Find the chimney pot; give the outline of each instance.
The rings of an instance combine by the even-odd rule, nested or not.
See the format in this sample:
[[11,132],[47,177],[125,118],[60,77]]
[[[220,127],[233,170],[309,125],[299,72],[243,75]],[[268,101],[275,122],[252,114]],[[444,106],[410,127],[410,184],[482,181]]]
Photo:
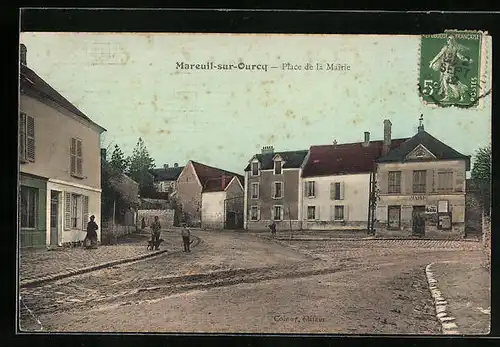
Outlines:
[[274,153],[274,147],[272,146],[263,146],[262,149],[262,154],[273,153]]
[[174,167],[178,167],[178,163],[174,163]]
[[169,168],[169,164],[164,164],[164,169],[168,169]]
[[364,146],[368,146],[370,141],[370,133],[367,131],[365,131],[364,134],[364,140],[363,144]]
[[392,124],[390,120],[389,119],[385,119],[387,120],[384,120],[384,137],[382,150],[382,154],[383,156],[387,154],[389,151],[391,143],[391,130]]
[[24,44],[20,44],[20,63],[25,66],[27,66],[27,48]]
[[335,138],[333,141],[333,145],[337,145],[337,141]]

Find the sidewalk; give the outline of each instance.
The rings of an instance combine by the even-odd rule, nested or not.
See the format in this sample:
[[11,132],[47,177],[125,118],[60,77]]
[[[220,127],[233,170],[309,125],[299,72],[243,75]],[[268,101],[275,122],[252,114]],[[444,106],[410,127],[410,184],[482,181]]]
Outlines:
[[449,316],[454,317],[460,334],[477,335],[488,334],[490,330],[491,318],[490,312],[491,302],[491,277],[489,272],[481,266],[481,261],[476,259],[467,259],[466,262],[454,263],[436,263],[432,265],[432,269],[436,282],[436,286],[441,292],[447,303],[447,309]]
[[93,267],[103,266],[110,263],[117,263],[136,260],[162,253],[178,249],[180,244],[179,239],[180,237],[178,232],[173,231],[171,232],[162,232],[161,236],[164,240],[159,251],[155,251],[147,250],[147,242],[151,236],[148,232],[132,234],[118,240],[118,243],[114,245],[102,245],[95,249],[86,250],[82,247],[70,248],[60,248],[52,250],[43,249],[21,250],[19,260],[19,281],[22,286],[34,281],[87,270]]

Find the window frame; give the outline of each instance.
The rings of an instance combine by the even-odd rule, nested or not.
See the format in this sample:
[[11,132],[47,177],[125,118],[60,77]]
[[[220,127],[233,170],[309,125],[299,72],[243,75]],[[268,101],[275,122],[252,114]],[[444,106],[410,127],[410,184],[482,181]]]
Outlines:
[[[306,219],[309,221],[313,221],[317,219],[317,215],[316,214],[317,210],[315,205],[309,205],[307,206],[306,215]],[[310,218],[309,212],[311,208],[312,209],[314,216],[313,214],[313,218]]]
[[[84,174],[83,165],[83,141],[79,138],[75,137],[71,137],[70,140],[70,175],[79,178],[83,178],[83,172]],[[78,170],[78,160],[80,160],[80,170]],[[78,152],[78,143],[80,146],[80,155]],[[75,146],[73,148],[73,141],[75,142]],[[74,161],[74,168],[73,165],[73,159]]]
[[[282,181],[273,181],[272,197],[274,199],[283,199],[284,197],[284,182]],[[280,187],[280,191],[281,195],[279,196],[276,195],[277,189],[276,190],[278,184]]]
[[[389,205],[387,208],[387,229],[390,230],[400,230],[401,228],[401,214],[402,212],[401,205]],[[397,227],[391,227],[390,212],[391,208],[392,209],[398,210],[399,214],[398,225]]]
[[[339,221],[344,221],[345,219],[345,206],[343,205],[334,205],[334,213],[333,220],[338,222]],[[337,208],[342,211],[342,217],[340,218],[337,217]]]
[[[272,208],[272,221],[282,221],[284,220],[284,216],[283,205],[273,205]],[[280,218],[278,219],[276,219],[276,208],[279,208],[280,212]]]
[[[283,164],[282,160],[275,160],[274,163],[274,169],[273,171],[274,175],[282,175],[283,171]],[[279,166],[279,171],[277,174],[277,169]],[[280,165],[277,165],[278,164]]]
[[[250,221],[258,221],[259,219],[259,207],[256,205],[254,205],[250,207]],[[253,211],[255,211],[255,219],[251,218],[253,217]]]
[[[306,186],[306,197],[309,198],[314,198],[316,197],[315,186],[315,181],[307,181],[305,182]],[[312,196],[310,193],[312,190]],[[312,187],[312,189],[309,188]]]
[[[412,192],[415,194],[425,194],[427,190],[427,170],[413,170],[412,175]],[[421,175],[420,177],[418,177],[421,181],[423,175],[423,184],[422,182],[416,183],[416,177],[418,176]]]
[[[454,183],[453,178],[454,180],[454,174],[453,170],[448,170],[444,171],[438,172],[438,178],[437,191],[440,193],[453,193],[454,189]],[[450,179],[445,182],[449,182],[450,187],[442,188],[441,184],[442,182],[440,177],[444,176],[442,175],[449,175]]]
[[[21,229],[26,230],[36,230],[38,226],[39,220],[38,222],[39,202],[39,189],[37,188],[22,185],[19,192],[20,196],[19,195],[20,211],[19,217],[20,219],[19,224]],[[24,190],[27,192],[26,197],[26,222],[28,224],[23,226],[23,205],[22,207],[23,200],[22,195]],[[33,219],[33,224],[34,225],[30,226],[30,217],[34,218]],[[30,202],[33,202],[33,209],[30,214],[31,206]]]
[[[250,165],[250,175],[254,177],[259,176],[260,174],[260,163],[257,161],[252,161]],[[256,165],[257,169],[255,175],[254,172],[254,165]]]
[[[250,198],[253,200],[258,200],[260,196],[259,192],[260,188],[260,186],[259,182],[251,182],[251,187]],[[253,187],[255,186],[257,187],[256,192],[257,193],[255,197],[254,198],[253,191]]]
[[[401,171],[389,171],[388,174],[388,183],[387,192],[390,194],[401,194],[401,184],[402,176]],[[391,175],[395,175],[398,177],[397,183],[397,185],[393,184],[391,186]],[[394,188],[394,187],[398,187],[398,189],[391,189],[391,187]]]

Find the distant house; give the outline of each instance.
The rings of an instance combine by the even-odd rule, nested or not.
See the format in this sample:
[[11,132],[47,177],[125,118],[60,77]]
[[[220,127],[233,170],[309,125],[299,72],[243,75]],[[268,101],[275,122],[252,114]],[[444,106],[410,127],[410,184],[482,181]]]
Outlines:
[[228,209],[232,212],[230,216],[235,219],[234,214],[237,214],[239,209],[242,220],[243,200],[243,176],[224,170],[190,160],[179,175],[177,182],[176,197],[181,206],[185,221],[192,226],[217,227],[218,228],[224,226],[224,222],[229,215]]
[[426,132],[421,117],[421,123],[416,134],[377,160],[377,184],[380,190],[376,213],[377,224],[376,228],[377,234],[398,235],[455,236],[462,235],[465,229],[466,181],[466,172],[470,170],[470,156],[463,155]]
[[368,211],[370,188],[370,174],[375,168],[375,160],[380,157],[385,146],[393,149],[408,139],[395,139],[390,142],[382,141],[370,141],[370,133],[365,131],[364,142],[315,146],[310,147],[309,154],[302,171],[302,213],[303,219],[302,228],[308,230],[327,229],[331,230],[342,229],[359,229],[366,230],[368,223]]
[[245,228],[251,230],[259,230],[266,229],[274,220],[278,226],[289,228],[290,224],[296,229],[301,227],[300,222],[302,218],[300,208],[302,196],[300,187],[302,167],[309,150],[275,152],[273,146],[267,146],[262,149],[261,153],[253,155],[245,169],[245,205],[244,212]]
[[176,162],[173,167],[169,167],[166,163],[163,168],[156,168],[149,171],[153,176],[154,180],[154,184],[157,191],[163,193],[168,193],[168,197],[169,196],[176,191],[176,187],[177,179],[184,168],[184,166],[179,166]]
[[[86,234],[86,226],[90,215],[95,215],[98,225],[101,217],[101,175],[100,136],[105,129],[90,119],[27,66],[26,62],[27,48],[21,44],[19,138],[20,184],[19,189],[20,243],[21,247],[56,245],[83,240]],[[100,230],[97,237],[100,241]]]

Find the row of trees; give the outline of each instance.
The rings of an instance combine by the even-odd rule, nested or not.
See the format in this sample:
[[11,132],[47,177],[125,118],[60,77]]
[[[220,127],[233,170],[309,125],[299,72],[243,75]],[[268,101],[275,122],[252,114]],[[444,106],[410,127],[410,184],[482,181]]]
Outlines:
[[144,196],[152,195],[155,191],[153,182],[153,178],[149,171],[154,168],[154,160],[150,155],[142,138],[139,138],[133,151],[130,156],[126,156],[117,143],[115,144],[109,160],[107,156],[101,158],[101,164],[102,168],[101,172],[102,204],[102,214],[108,218],[113,215],[113,210],[118,213],[119,217],[122,213],[128,207],[128,203],[122,199],[120,195],[112,185],[111,182],[114,177],[119,179],[124,173],[139,184],[139,195]]
[[482,207],[485,214],[489,215],[491,206],[491,163],[492,159],[491,144],[477,150],[474,156],[473,169],[472,167],[471,178],[475,187],[475,193]]

